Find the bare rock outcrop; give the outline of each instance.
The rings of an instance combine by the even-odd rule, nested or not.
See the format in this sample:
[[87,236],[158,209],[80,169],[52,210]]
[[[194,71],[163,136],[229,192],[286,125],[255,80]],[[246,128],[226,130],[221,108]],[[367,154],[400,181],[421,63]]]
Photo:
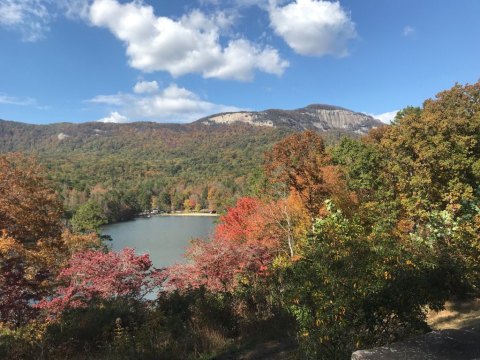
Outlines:
[[369,115],[330,105],[311,105],[304,108],[293,110],[280,110],[274,109],[257,112],[241,112],[223,113],[214,115],[198,120],[198,123],[207,125],[218,124],[244,123],[256,126],[284,127],[299,131],[308,130],[315,130],[320,132],[336,130],[360,134],[366,134],[370,129],[383,125],[380,121]]

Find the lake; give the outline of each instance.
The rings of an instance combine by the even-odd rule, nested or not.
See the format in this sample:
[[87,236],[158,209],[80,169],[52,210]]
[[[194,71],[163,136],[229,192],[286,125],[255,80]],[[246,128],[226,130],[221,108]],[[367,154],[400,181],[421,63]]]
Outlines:
[[216,223],[217,217],[203,216],[154,216],[150,218],[141,218],[131,221],[104,226],[101,233],[112,236],[113,241],[111,242],[113,250],[119,250],[125,247],[130,247],[135,249],[138,254],[148,253],[155,267],[162,267],[185,261],[183,254],[191,239],[198,238],[204,238],[213,233]]

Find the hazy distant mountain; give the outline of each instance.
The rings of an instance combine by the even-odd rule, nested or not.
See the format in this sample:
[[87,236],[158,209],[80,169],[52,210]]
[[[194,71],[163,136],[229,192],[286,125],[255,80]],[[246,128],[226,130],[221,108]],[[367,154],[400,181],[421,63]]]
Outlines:
[[350,133],[365,134],[372,128],[383,125],[380,121],[368,115],[343,108],[329,105],[314,104],[301,109],[291,110],[283,110],[273,109],[257,112],[238,112],[217,114],[198,120],[197,122],[205,125],[218,124],[245,123],[257,126],[277,127],[288,128],[296,131],[309,130],[315,130],[320,132],[333,131],[340,131]]

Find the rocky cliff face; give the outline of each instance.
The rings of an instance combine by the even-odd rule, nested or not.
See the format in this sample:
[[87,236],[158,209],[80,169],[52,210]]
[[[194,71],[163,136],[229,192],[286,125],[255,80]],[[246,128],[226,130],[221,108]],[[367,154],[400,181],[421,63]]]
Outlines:
[[380,121],[368,115],[339,107],[327,105],[311,105],[304,108],[293,110],[277,110],[275,109],[258,112],[241,112],[217,114],[199,120],[196,122],[207,125],[218,124],[245,123],[257,126],[280,127],[285,127],[299,131],[308,130],[325,131],[338,130],[360,134],[366,134],[370,129],[383,125]]

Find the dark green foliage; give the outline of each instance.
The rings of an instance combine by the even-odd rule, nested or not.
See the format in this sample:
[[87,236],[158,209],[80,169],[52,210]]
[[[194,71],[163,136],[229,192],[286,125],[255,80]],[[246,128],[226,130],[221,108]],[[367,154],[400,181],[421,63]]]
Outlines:
[[71,220],[71,224],[73,231],[78,232],[86,233],[90,232],[94,232],[99,233],[101,226],[107,223],[107,219],[102,210],[99,204],[94,200],[89,200],[88,202],[80,206],[75,213]]
[[348,138],[343,138],[337,146],[332,149],[332,156],[335,163],[342,166],[344,170],[348,187],[360,196],[367,196],[377,191],[382,185],[381,165],[382,155],[374,145],[361,141]]
[[340,143],[331,150],[332,156],[334,163],[340,166],[345,177],[346,183],[350,191],[354,192],[359,202],[359,208],[357,213],[364,225],[375,227],[375,232],[384,231],[388,233],[398,220],[399,212],[399,203],[394,190],[388,182],[384,167],[390,165],[384,161],[385,157],[376,143],[370,142],[365,139],[359,140],[343,138]]
[[284,305],[296,319],[299,327],[298,337],[304,356],[310,359],[347,359],[355,349],[383,344],[426,330],[423,306],[431,300],[428,292],[418,292],[419,289],[427,289],[425,280],[429,278],[391,260],[400,261],[400,250],[386,239],[377,239],[373,247],[366,230],[358,221],[346,218],[329,203],[329,216],[317,220],[306,244],[305,257],[296,262],[282,275],[285,294],[282,299]]

